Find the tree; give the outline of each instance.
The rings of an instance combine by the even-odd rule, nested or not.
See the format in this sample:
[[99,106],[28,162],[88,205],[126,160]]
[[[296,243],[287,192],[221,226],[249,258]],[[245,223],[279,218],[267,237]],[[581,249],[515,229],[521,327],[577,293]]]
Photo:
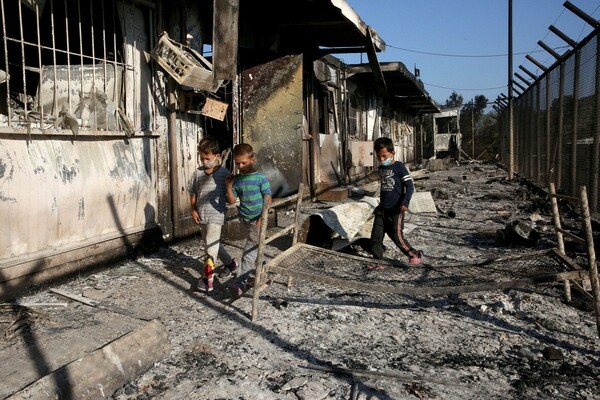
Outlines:
[[463,96],[459,94],[455,91],[452,92],[452,93],[446,101],[445,104],[445,108],[459,108],[462,106],[463,102]]

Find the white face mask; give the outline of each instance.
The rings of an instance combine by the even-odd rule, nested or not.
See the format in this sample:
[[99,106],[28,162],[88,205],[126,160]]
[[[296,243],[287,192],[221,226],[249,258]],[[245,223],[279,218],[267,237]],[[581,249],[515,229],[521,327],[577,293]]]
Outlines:
[[390,165],[393,158],[393,156],[390,156],[390,157],[386,159],[379,163],[381,164],[379,165],[386,166]]
[[220,160],[217,158],[214,159],[208,162],[202,162],[202,165],[203,169],[210,169],[220,164]]

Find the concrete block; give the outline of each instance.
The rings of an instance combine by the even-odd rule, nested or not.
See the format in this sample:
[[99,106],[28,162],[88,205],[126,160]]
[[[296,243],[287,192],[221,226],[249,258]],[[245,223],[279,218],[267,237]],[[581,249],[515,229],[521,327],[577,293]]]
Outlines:
[[349,196],[349,191],[348,187],[336,187],[338,188],[329,189],[317,194],[317,200],[324,201],[338,202],[342,202],[348,200]]
[[23,399],[95,399],[108,398],[117,390],[140,375],[156,363],[166,358],[170,352],[170,342],[166,329],[159,321],[153,320],[128,333],[103,347],[84,356],[56,370],[34,382],[24,389],[9,397],[10,400]]
[[436,206],[432,196],[431,192],[417,192],[415,191],[412,196],[409,206],[409,212],[414,213],[430,213],[437,214]]

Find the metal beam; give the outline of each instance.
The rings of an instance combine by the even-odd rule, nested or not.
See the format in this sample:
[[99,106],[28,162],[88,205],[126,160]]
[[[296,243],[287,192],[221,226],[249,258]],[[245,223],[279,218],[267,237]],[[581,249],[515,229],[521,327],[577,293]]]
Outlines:
[[526,89],[528,88],[522,85],[517,81],[513,80],[513,84],[517,85],[522,91],[528,90]]
[[583,20],[594,28],[594,29],[599,27],[600,25],[600,21],[596,20],[586,13],[568,1],[564,1],[566,2],[562,5],[571,11]]
[[542,48],[552,55],[555,59],[559,60],[562,58],[560,54],[559,54],[550,47],[540,40],[540,41],[537,42]]
[[530,55],[526,55],[526,58],[534,64],[543,71],[545,72],[547,71],[547,67],[546,67]]
[[549,29],[549,30],[556,34],[558,36],[564,41],[572,47],[576,47],[577,43],[577,42],[572,39],[565,34],[557,28],[550,24]]
[[537,78],[537,76],[531,72],[521,65],[518,67],[527,74],[534,80],[538,79]]
[[375,45],[374,40],[373,32],[371,28],[367,26],[367,40],[366,47],[369,63],[371,67],[378,90],[381,96],[387,96],[387,87],[381,67],[379,62],[377,58]]
[[521,75],[519,73],[515,73],[515,76],[522,80],[527,86],[528,87],[530,86],[530,82],[528,82],[526,78],[525,78]]

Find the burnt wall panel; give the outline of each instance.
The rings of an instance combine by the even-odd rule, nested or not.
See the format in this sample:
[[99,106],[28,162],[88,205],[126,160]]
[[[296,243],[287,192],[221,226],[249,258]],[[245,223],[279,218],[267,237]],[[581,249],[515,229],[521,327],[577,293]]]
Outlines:
[[245,70],[242,75],[242,141],[250,143],[257,153],[258,164],[257,168],[263,171],[270,180],[274,197],[284,197],[297,191],[302,176],[301,163],[303,108],[303,82],[302,75],[303,67],[301,54],[285,57]]
[[63,141],[59,140],[21,141],[0,140],[0,216],[5,228],[0,233],[0,269],[7,265],[46,253],[50,254],[63,252],[93,241],[100,241],[156,225],[157,210],[156,189],[157,184],[155,138],[137,138],[128,141],[118,140],[96,141]]

